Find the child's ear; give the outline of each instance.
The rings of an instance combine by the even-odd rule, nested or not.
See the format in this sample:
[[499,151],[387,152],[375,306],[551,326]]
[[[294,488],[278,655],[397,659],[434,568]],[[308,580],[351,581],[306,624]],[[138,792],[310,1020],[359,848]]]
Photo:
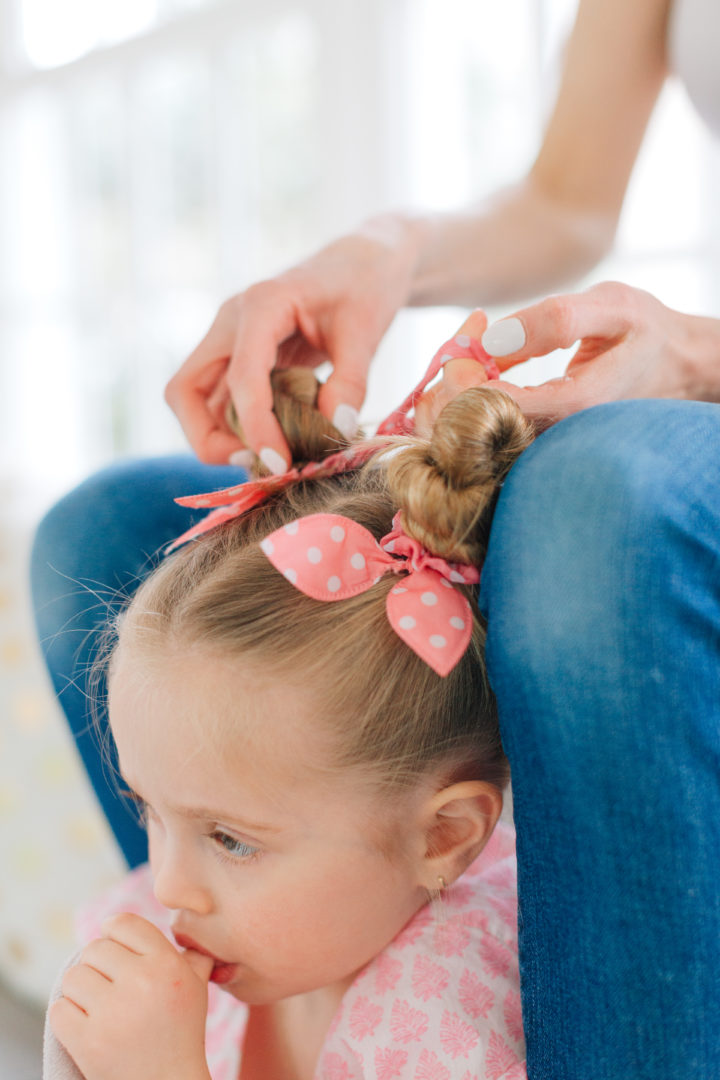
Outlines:
[[492,784],[480,781],[463,781],[445,787],[430,798],[426,806],[424,872],[428,879],[422,883],[430,890],[436,889],[439,877],[448,885],[461,875],[482,850],[489,839],[502,812],[503,798],[501,790]]

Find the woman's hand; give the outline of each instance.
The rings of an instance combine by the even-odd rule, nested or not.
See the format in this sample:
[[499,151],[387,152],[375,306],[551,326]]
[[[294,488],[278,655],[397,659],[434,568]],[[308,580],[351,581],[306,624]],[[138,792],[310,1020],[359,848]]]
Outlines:
[[503,381],[490,382],[513,396],[526,416],[544,426],[592,405],[620,399],[653,397],[720,401],[720,320],[682,314],[669,308],[645,291],[608,281],[576,294],[550,297],[490,326],[482,337],[483,346],[496,360],[502,372],[527,359],[580,343],[563,376],[533,387],[520,388]]
[[62,986],[64,996],[53,1004],[48,1015],[52,1029],[87,1080],[190,1080],[209,1080],[204,1044],[208,981],[212,970],[212,959],[190,950],[181,954],[149,921],[132,914],[122,914],[109,919],[103,928],[105,936],[92,942],[83,952],[79,963],[66,971]]
[[[388,217],[369,222],[356,233],[336,241],[305,262],[271,280],[258,283],[223,304],[207,334],[167,386],[166,399],[176,413],[186,435],[201,460],[211,463],[225,463],[245,446],[257,452],[271,472],[284,471],[290,460],[287,445],[273,413],[269,374],[274,366],[305,365],[315,368],[329,359],[334,370],[321,390],[318,403],[320,410],[349,438],[357,426],[357,413],[364,399],[369,366],[380,341],[400,306],[407,302],[416,254],[413,225],[400,218]],[[234,403],[244,436],[242,441],[229,430],[224,416],[229,398]]]

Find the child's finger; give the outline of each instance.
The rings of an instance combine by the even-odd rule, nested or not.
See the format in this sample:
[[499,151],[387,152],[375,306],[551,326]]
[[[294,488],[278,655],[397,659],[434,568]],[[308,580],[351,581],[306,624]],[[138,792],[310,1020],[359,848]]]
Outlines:
[[156,926],[140,916],[125,912],[113,916],[105,921],[101,927],[103,936],[133,952],[139,955],[146,955],[152,952],[169,950],[176,952],[174,947]]
[[127,948],[107,937],[94,939],[83,949],[79,959],[79,963],[86,965],[111,981],[118,977],[121,967],[121,957],[129,955]]
[[545,355],[559,348],[569,348],[578,340],[591,337],[608,341],[619,340],[633,325],[625,303],[625,289],[612,283],[605,283],[581,293],[553,296],[489,325],[482,336],[482,344],[486,351],[497,360],[500,370],[504,371],[532,357]]
[[196,976],[206,983],[209,981],[214,966],[214,962],[213,958],[192,949],[187,949],[181,954],[193,971]]
[[92,967],[80,962],[67,969],[62,980],[62,992],[65,997],[89,1016],[93,1005],[98,1001],[98,996],[112,986],[112,981]]

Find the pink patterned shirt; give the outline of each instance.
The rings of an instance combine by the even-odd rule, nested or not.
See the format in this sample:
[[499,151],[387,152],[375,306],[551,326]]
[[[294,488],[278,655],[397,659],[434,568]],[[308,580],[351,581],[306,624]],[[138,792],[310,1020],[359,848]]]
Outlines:
[[[315,1080],[526,1080],[517,955],[515,846],[513,830],[502,824],[497,827],[483,853],[443,895],[443,913],[438,917],[427,905],[419,911],[387,948],[364,968],[347,991],[327,1035],[316,1069]],[[237,1080],[248,1008],[229,994],[210,983],[206,1039],[208,1066],[213,1080]],[[82,944],[99,936],[103,919],[116,912],[129,910],[150,920],[169,936],[170,913],[154,899],[149,867],[143,865],[80,914],[77,927]]]

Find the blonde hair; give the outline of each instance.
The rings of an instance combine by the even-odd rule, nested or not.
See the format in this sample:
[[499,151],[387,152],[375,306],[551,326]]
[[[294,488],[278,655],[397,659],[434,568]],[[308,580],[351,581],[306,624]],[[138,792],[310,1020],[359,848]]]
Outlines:
[[[210,532],[166,560],[139,589],[126,612],[119,635],[123,649],[140,633],[143,656],[156,650],[204,647],[265,671],[276,669],[318,691],[325,722],[335,727],[333,766],[362,768],[385,785],[411,783],[438,765],[446,766],[448,779],[477,778],[503,787],[509,774],[499,735],[495,702],[488,682],[484,660],[485,631],[473,596],[473,635],[465,655],[445,678],[438,676],[392,630],[385,611],[386,596],[396,579],[388,574],[359,596],[331,603],[313,600],[296,589],[272,566],[258,545],[267,534],[299,517],[318,512],[341,514],[359,522],[378,539],[390,531],[393,514],[402,509],[404,529],[446,560],[479,563],[485,552],[492,513],[500,484],[516,457],[532,439],[531,429],[510,397],[499,391],[479,388],[466,391],[442,411],[431,440],[393,439],[394,455],[382,454],[358,473],[296,484],[246,515]],[[316,453],[308,432],[303,432],[303,448]],[[320,423],[318,437],[324,441],[327,435]]]

